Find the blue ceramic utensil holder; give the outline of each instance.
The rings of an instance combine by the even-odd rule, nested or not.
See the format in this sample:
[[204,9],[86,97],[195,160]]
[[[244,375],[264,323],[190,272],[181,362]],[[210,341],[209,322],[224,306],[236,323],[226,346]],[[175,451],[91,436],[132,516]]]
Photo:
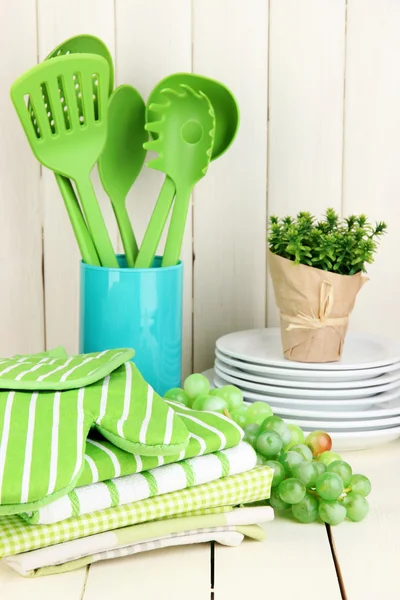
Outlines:
[[80,353],[88,353],[121,347],[129,347],[135,350],[134,362],[147,382],[162,396],[169,388],[181,386],[182,337],[183,264],[180,262],[177,266],[161,268],[161,257],[156,257],[151,269],[136,269],[126,268],[125,256],[117,256],[121,268],[108,268],[91,266],[81,262],[80,275]]

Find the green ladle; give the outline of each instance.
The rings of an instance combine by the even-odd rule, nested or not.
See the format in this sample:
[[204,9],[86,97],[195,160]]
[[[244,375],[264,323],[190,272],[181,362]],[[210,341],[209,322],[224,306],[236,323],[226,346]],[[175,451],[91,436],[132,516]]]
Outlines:
[[[158,138],[158,133],[151,125],[159,120],[159,115],[153,106],[163,102],[163,89],[171,88],[178,92],[182,83],[186,84],[197,92],[202,91],[210,101],[214,109],[215,115],[215,132],[211,160],[215,160],[225,152],[233,142],[239,126],[239,110],[235,97],[229,89],[218,81],[195,74],[187,73],[178,73],[169,76],[158,83],[149,96],[146,108],[146,117],[147,127],[154,139]],[[135,267],[147,268],[151,267],[166,221],[172,205],[175,193],[175,185],[171,178],[166,177],[139,251]]]
[[145,104],[138,91],[130,85],[122,85],[114,90],[109,99],[108,114],[108,130],[106,144],[98,162],[99,171],[102,184],[111,201],[120,231],[128,267],[134,267],[138,249],[136,241],[126,207],[126,196],[137,177],[143,165],[146,154],[143,144],[148,140],[148,135],[145,130]]
[[152,106],[159,116],[159,120],[148,125],[147,129],[158,134],[157,140],[148,142],[144,145],[146,149],[158,152],[158,157],[149,161],[148,166],[163,172],[174,182],[176,197],[162,263],[164,267],[176,265],[179,260],[191,192],[195,184],[206,174],[213,150],[215,122],[214,110],[207,96],[201,92],[197,93],[188,86],[183,84],[180,91],[169,89],[162,91],[166,102]]
[[[72,185],[70,179],[55,172],[55,177],[66,207],[80,251],[83,261],[88,264],[99,266],[100,263],[95,246],[88,230]],[[109,90],[110,94],[114,85],[114,71],[112,57],[107,47],[101,39],[91,35],[83,34],[67,39],[50,52],[45,60],[48,60],[63,55],[78,53],[96,54],[105,58],[109,66],[110,71],[109,80]]]
[[[29,70],[14,82],[11,88],[11,97],[33,152],[42,164],[55,172],[75,181],[86,219],[88,228],[102,266],[119,267],[90,179],[90,173],[106,142],[107,128],[106,115],[109,91],[109,67],[107,61],[101,56],[83,53],[60,56],[44,62]],[[93,90],[93,74],[97,75],[95,80],[97,92],[95,106]],[[76,93],[77,82],[80,87],[80,97]],[[32,112],[35,116],[32,123]]]

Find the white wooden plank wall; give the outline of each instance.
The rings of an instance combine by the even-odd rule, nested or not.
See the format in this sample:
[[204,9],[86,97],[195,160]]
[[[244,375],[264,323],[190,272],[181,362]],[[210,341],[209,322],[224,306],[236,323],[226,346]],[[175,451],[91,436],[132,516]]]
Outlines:
[[[78,350],[78,250],[52,174],[41,170],[31,154],[9,99],[9,85],[18,75],[44,57],[59,42],[72,35],[85,32],[103,37],[115,59],[116,84],[132,83],[146,98],[152,88],[163,76],[176,71],[193,71],[222,80],[237,96],[241,111],[241,127],[234,146],[210,167],[208,175],[195,189],[193,210],[189,215],[183,253],[185,263],[184,374],[211,366],[215,339],[225,332],[277,323],[272,287],[266,277],[265,244],[267,215],[309,210],[320,214],[330,205],[345,214],[359,211],[389,222],[389,230],[375,264],[370,270],[371,280],[361,293],[350,326],[395,335],[400,333],[400,318],[397,308],[398,283],[396,258],[399,235],[400,153],[400,76],[398,66],[400,50],[400,3],[393,0],[230,0],[39,0],[1,3],[3,65],[0,86],[0,122],[3,140],[0,146],[0,332],[0,355],[33,351],[63,343],[71,353]],[[129,210],[140,241],[163,179],[157,172],[145,168],[129,196]],[[120,247],[117,230],[108,199],[94,174],[101,205],[116,249]]]

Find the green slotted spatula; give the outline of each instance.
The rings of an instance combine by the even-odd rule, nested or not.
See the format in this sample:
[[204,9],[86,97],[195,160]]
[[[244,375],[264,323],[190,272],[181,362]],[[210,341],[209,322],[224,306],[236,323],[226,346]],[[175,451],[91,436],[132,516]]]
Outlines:
[[[57,57],[39,64],[18,78],[11,87],[11,97],[34,154],[42,164],[55,172],[75,181],[78,193],[93,242],[102,265],[108,267],[119,267],[90,179],[90,173],[100,154],[106,141],[107,129],[106,117],[109,88],[109,65],[103,57],[83,53]],[[96,103],[94,103],[93,84],[97,88]],[[35,116],[32,121],[32,110]]]
[[214,140],[215,118],[213,107],[205,94],[196,92],[186,85],[182,84],[179,92],[172,89],[162,90],[167,102],[160,104],[152,105],[152,110],[157,111],[160,119],[145,126],[147,130],[158,134],[157,139],[146,143],[144,148],[158,152],[158,157],[148,162],[148,166],[165,173],[175,186],[176,195],[162,263],[163,267],[176,265],[179,260],[191,193],[194,186],[206,173],[212,154]]
[[[91,265],[100,266],[100,262],[96,250],[89,232],[73,187],[69,179],[55,172],[55,177],[67,210],[76,239],[84,262]],[[94,54],[102,56],[108,63],[110,71],[109,76],[109,93],[112,92],[114,84],[114,71],[112,57],[107,47],[102,40],[94,36],[87,34],[82,34],[69,38],[61,43],[48,54],[45,60],[53,59],[58,56],[79,53]],[[93,98],[95,106],[97,102],[96,96],[97,94],[96,80],[94,76],[93,81]],[[65,102],[65,97],[61,96],[60,100],[64,110]],[[32,121],[35,121],[35,115],[31,110]],[[79,100],[79,88],[75,88],[77,96]],[[47,100],[45,96],[45,105]]]

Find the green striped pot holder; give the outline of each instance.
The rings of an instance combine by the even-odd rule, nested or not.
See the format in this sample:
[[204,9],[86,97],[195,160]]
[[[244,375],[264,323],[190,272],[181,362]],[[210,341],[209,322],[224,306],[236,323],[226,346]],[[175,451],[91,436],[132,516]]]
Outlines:
[[189,443],[189,433],[183,419],[148,385],[132,362],[133,350],[118,349],[67,358],[27,357],[0,360],[0,404],[0,514],[28,511],[65,495],[76,486],[84,469],[84,457],[86,442],[90,429],[94,428],[117,447],[138,455],[160,456],[175,455],[183,451]]

